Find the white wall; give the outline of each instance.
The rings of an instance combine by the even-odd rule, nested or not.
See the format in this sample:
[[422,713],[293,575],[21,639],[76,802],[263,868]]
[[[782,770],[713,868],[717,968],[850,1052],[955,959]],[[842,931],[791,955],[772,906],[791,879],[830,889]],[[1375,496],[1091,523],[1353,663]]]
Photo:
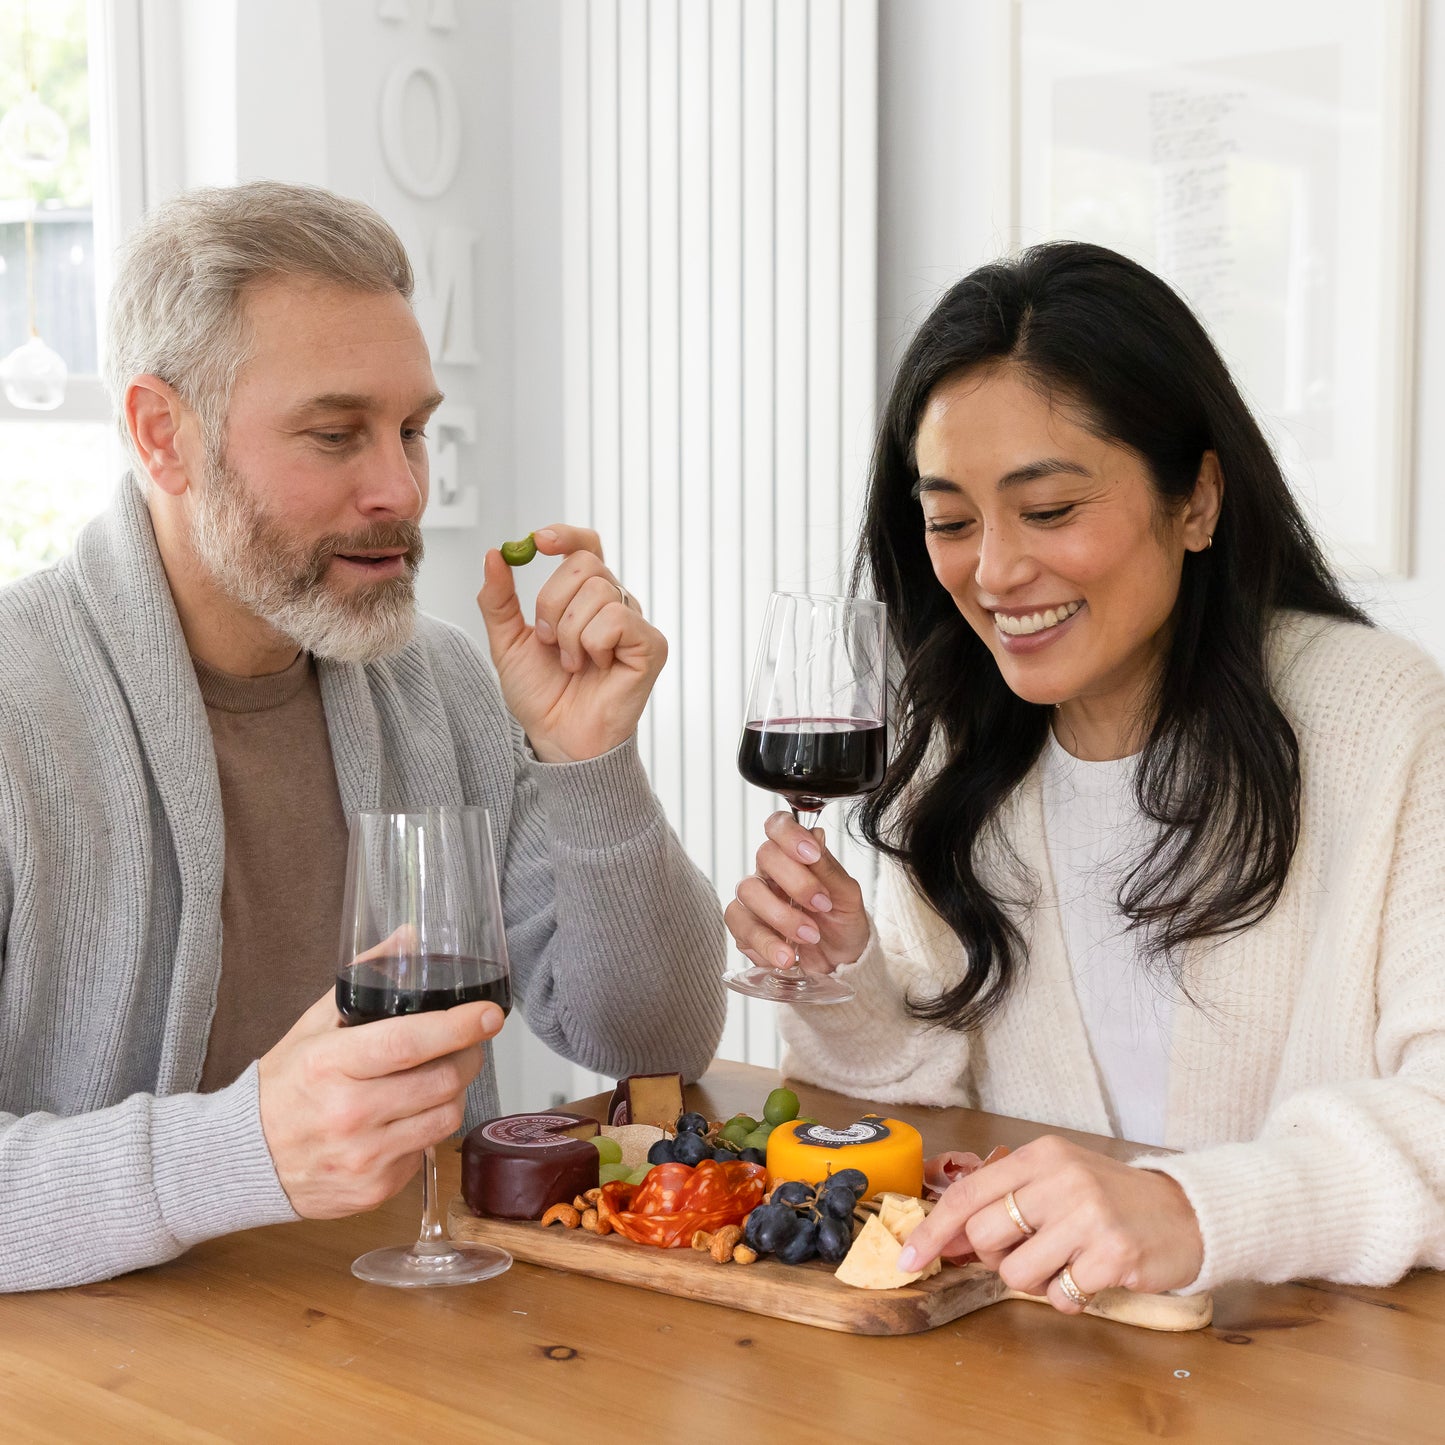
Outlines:
[[[1000,201],[997,171],[1009,154],[998,85],[998,5],[989,0],[887,0],[881,11],[879,308],[880,379],[885,388],[904,342],[933,299],[949,282],[1009,247],[1012,240]],[[1445,444],[1445,415],[1430,402],[1445,386],[1445,288],[1438,269],[1422,263],[1417,282],[1418,370],[1413,483],[1413,575],[1405,581],[1356,584],[1361,601],[1381,623],[1413,637],[1445,663],[1445,470],[1440,461]],[[1426,5],[1422,51],[1422,119],[1418,256],[1425,262],[1445,243],[1445,109],[1439,93],[1445,82],[1445,28],[1433,6]]]

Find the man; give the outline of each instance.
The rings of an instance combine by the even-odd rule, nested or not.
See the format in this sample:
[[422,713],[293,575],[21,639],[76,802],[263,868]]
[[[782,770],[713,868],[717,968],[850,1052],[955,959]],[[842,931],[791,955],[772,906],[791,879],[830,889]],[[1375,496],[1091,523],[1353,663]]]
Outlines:
[[538,533],[539,550],[561,560],[527,624],[501,556],[488,552],[480,598],[495,675],[458,631],[415,614],[412,591],[428,485],[425,425],[441,399],[410,303],[412,273],[396,236],[370,208],[315,190],[261,183],[182,196],[148,220],[127,250],[113,293],[106,376],[135,466],[111,510],[89,526],[65,562],[0,592],[0,1289],[70,1285],[161,1261],[217,1233],[303,1216],[333,1217],[376,1206],[412,1177],[424,1146],[499,1108],[485,1043],[503,1024],[491,1003],[342,1029],[332,999],[349,812],[472,803],[492,811],[516,991],[534,1031],[554,1049],[603,1073],[703,1069],[722,1029],[718,902],[667,826],[639,764],[632,735],[667,648],[605,565],[594,534],[561,524]]

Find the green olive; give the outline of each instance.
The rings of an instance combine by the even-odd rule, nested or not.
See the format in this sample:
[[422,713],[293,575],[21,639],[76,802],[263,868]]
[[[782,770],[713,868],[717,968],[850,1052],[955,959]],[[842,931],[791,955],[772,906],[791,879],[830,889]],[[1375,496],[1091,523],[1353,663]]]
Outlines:
[[518,541],[503,543],[499,549],[502,559],[510,566],[515,567],[527,564],[536,556],[537,548],[533,534],[529,533],[526,537]]

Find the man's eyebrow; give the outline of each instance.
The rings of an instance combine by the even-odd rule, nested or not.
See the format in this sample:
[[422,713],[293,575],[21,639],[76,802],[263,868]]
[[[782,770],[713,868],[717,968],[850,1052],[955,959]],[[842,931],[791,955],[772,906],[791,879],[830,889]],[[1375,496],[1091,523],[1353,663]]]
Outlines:
[[[1087,477],[1093,475],[1082,464],[1059,458],[1043,458],[1013,469],[998,479],[997,488],[1004,489],[1052,475],[1069,474]],[[911,490],[912,498],[917,499],[927,492],[944,492],[957,493],[962,490],[957,484],[945,478],[925,475],[920,477]]]
[[[321,394],[307,399],[292,409],[292,416],[299,417],[315,413],[354,411],[364,411],[374,408],[375,399],[364,394],[334,392]],[[412,411],[433,411],[444,401],[444,394],[438,391],[423,397]]]

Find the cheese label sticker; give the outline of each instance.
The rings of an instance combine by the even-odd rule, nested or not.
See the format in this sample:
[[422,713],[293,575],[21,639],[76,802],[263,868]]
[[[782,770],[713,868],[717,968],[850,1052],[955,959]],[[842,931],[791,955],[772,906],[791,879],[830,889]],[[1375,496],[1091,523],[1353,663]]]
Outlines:
[[887,1126],[873,1121],[860,1121],[844,1129],[833,1129],[814,1124],[804,1126],[794,1136],[798,1143],[817,1147],[834,1149],[877,1142],[891,1136]]
[[490,1121],[481,1127],[481,1136],[492,1143],[516,1147],[549,1148],[577,1142],[559,1131],[578,1123],[576,1117],[554,1114],[508,1116]]

